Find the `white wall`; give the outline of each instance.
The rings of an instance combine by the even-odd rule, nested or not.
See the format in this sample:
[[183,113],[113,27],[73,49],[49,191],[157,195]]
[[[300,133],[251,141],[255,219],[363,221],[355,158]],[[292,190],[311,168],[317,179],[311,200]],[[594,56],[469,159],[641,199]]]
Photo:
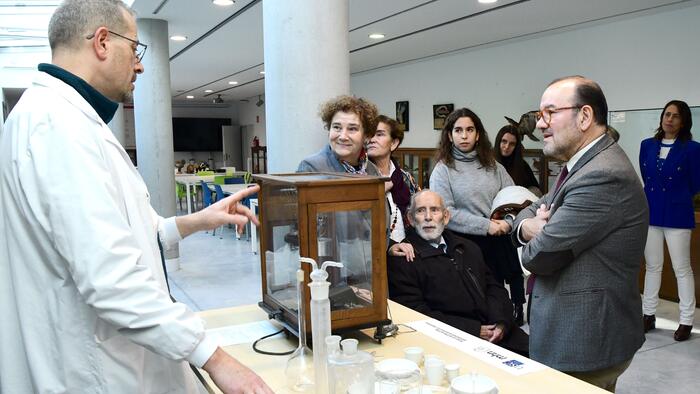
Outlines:
[[[580,73],[599,82],[606,96],[611,110],[662,107],[670,98],[678,98],[692,105],[700,105],[700,52],[698,45],[700,34],[700,5],[622,19],[611,22],[524,40],[513,41],[497,46],[485,47],[375,71],[354,75],[351,81],[353,94],[367,98],[376,103],[384,114],[395,116],[395,101],[409,100],[410,106],[410,130],[406,135],[402,147],[435,147],[440,132],[432,130],[432,104],[454,103],[456,108],[463,106],[471,107],[482,119],[492,140],[500,127],[506,123],[504,115],[517,119],[521,113],[538,108],[541,93],[549,82],[556,77]],[[526,147],[541,147],[539,143],[526,143]]]

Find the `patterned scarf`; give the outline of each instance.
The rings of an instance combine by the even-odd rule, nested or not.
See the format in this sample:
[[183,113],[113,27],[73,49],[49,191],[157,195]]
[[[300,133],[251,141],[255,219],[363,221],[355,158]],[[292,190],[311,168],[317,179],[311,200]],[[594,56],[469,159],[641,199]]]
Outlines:
[[367,166],[367,157],[366,153],[364,149],[361,150],[358,161],[358,165],[354,166],[347,162],[343,160],[339,160],[344,169],[346,173],[363,175],[367,174],[366,170]]

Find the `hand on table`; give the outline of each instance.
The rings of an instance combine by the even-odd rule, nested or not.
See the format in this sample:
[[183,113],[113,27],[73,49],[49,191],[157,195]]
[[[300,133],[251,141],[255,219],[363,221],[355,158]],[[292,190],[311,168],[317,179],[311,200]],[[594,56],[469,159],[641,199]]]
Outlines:
[[225,394],[273,394],[273,391],[264,383],[262,379],[251,370],[226,353],[219,347],[204,365],[203,368],[210,376],[218,388]]

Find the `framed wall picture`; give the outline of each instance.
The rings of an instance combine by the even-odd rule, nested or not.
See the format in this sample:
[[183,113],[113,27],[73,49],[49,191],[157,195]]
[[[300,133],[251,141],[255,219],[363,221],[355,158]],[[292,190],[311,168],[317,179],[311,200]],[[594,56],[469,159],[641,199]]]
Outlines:
[[447,117],[454,109],[454,104],[438,104],[433,106],[433,114],[434,130],[442,130],[445,121]]
[[396,119],[398,123],[400,128],[405,132],[409,131],[409,101],[397,101],[396,104]]

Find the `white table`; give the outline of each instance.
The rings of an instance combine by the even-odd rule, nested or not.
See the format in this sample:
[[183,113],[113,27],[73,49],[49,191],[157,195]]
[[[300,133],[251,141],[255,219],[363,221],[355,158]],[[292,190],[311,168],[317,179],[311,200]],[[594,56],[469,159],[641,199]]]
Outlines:
[[207,176],[199,176],[192,174],[175,174],[175,182],[183,184],[186,186],[186,192],[187,210],[188,214],[192,214],[191,203],[191,196],[190,187],[198,184],[202,181],[207,182],[213,182],[215,175]]
[[[224,193],[230,195],[245,189],[251,186],[257,185],[254,183],[249,183],[247,184],[228,184],[220,185]],[[257,253],[257,236],[255,228],[256,226],[250,221],[251,227],[250,231],[251,247],[253,253]],[[251,211],[255,212],[254,207],[257,207],[258,201],[256,198],[251,198],[249,204]],[[240,236],[236,230],[236,238],[240,240]],[[213,185],[208,185],[211,190],[215,190]]]
[[237,192],[245,189],[251,186],[257,185],[254,183],[249,183],[247,184],[228,184],[220,185],[223,191],[228,194],[233,194]]
[[[245,189],[250,186],[256,185],[254,182],[249,184],[233,184],[221,185],[223,191],[228,194],[233,194],[237,192]],[[255,226],[251,221],[250,223],[250,234],[249,238],[251,241],[251,247],[253,254],[257,253],[257,236]],[[249,207],[254,214],[255,212],[254,207],[257,207],[258,202],[257,198],[251,198],[249,201]],[[237,239],[240,239],[237,231]]]
[[[359,349],[372,353],[377,362],[389,358],[403,358],[403,349],[408,346],[421,346],[427,354],[435,354],[447,363],[456,363],[460,365],[462,374],[474,372],[489,376],[497,383],[501,394],[558,394],[565,393],[588,394],[604,394],[608,392],[548,367],[539,371],[517,376],[497,367],[493,364],[448,346],[420,332],[412,332],[407,326],[400,326],[400,332],[397,336],[386,338],[380,345],[370,340],[374,330],[370,329],[343,334],[344,338],[353,337],[359,340]],[[260,354],[253,351],[249,343],[226,346],[222,349],[256,372],[268,384],[275,393],[286,394],[292,392],[286,387],[285,372],[287,357],[277,357]],[[268,320],[267,314],[255,304],[237,307],[197,312],[205,321],[208,329],[238,325]],[[394,323],[408,323],[429,318],[428,317],[388,300]],[[261,347],[269,351],[283,351],[294,349],[297,345],[296,338],[277,337],[266,340]],[[214,385],[206,372],[201,371],[205,387],[213,393],[221,393]]]

